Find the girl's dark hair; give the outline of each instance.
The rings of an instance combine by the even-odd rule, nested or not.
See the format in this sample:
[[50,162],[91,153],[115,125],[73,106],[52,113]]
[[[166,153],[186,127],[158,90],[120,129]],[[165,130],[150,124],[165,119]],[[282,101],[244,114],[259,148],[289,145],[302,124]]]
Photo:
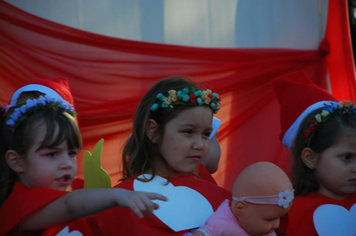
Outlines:
[[[153,119],[158,125],[158,129],[161,135],[163,134],[166,123],[174,118],[183,110],[190,108],[192,106],[176,105],[170,112],[165,109],[161,109],[151,112],[150,108],[157,100],[156,96],[160,93],[165,93],[172,89],[179,90],[181,89],[195,87],[197,90],[202,88],[192,82],[191,78],[183,76],[174,76],[162,79],[151,87],[142,99],[136,112],[133,125],[133,132],[125,144],[122,157],[123,165],[123,176],[122,180],[132,177],[142,181],[147,182],[153,179],[155,175],[155,170],[152,164],[154,158],[161,158],[166,163],[159,150],[158,145],[151,142],[146,134],[146,128],[149,119]],[[141,179],[137,178],[137,174],[145,173],[149,169],[153,171],[151,179]],[[166,164],[168,171],[170,167]]]
[[29,99],[37,99],[41,96],[44,96],[45,94],[41,92],[37,91],[23,91],[25,92],[21,92],[21,93],[18,97],[16,103],[16,105],[24,104]]
[[[1,108],[1,122],[0,126],[1,136],[0,140],[1,146],[0,155],[0,207],[11,192],[14,185],[18,178],[17,174],[7,165],[5,157],[8,150],[14,150],[20,155],[25,155],[30,146],[31,146],[36,135],[36,129],[42,125],[46,125],[46,133],[41,145],[39,148],[49,147],[50,148],[55,147],[66,141],[69,149],[82,149],[82,140],[77,123],[74,117],[61,108],[43,107],[30,114],[26,114],[27,116],[25,120],[24,120],[14,129],[7,125],[6,122],[5,111]],[[54,137],[57,125],[58,127],[58,133]]]
[[329,114],[329,119],[323,123],[319,123],[317,127],[309,137],[305,137],[304,133],[309,127],[316,114],[320,114],[324,108],[319,108],[308,115],[302,122],[295,139],[291,151],[294,157],[293,164],[293,168],[292,181],[295,192],[295,196],[311,192],[316,192],[319,188],[319,182],[315,174],[315,170],[307,167],[304,163],[301,155],[304,148],[309,147],[317,154],[321,154],[326,149],[333,145],[348,131],[356,132],[356,115],[351,113],[343,114],[336,112]]

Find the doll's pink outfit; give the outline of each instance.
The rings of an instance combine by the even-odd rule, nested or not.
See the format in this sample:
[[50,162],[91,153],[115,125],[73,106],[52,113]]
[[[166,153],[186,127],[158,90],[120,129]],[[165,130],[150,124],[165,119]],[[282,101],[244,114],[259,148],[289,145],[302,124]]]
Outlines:
[[[197,230],[208,236],[218,236],[222,235],[227,236],[251,236],[242,228],[237,220],[230,210],[229,201],[227,198],[220,206],[216,212],[215,212],[209,217],[204,225]],[[276,233],[270,233],[265,236],[276,236]],[[187,234],[183,236],[189,236]]]

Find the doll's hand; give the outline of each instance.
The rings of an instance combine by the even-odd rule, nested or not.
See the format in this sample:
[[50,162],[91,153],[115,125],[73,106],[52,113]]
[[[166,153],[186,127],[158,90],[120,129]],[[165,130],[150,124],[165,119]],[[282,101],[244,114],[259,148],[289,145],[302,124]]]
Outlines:
[[139,218],[144,218],[142,217],[146,214],[149,218],[152,214],[153,210],[158,209],[159,205],[151,201],[156,199],[158,200],[167,201],[166,197],[160,194],[156,193],[151,193],[136,191],[131,191],[123,189],[119,189],[123,191],[121,192],[120,192],[117,200],[118,204],[122,207],[127,207],[131,209]]

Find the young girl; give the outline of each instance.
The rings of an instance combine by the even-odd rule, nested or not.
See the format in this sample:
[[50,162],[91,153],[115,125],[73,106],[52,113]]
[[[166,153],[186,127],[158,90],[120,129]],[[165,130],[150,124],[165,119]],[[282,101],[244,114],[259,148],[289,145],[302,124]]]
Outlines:
[[38,235],[45,230],[42,235],[54,235],[63,230],[68,233],[74,229],[79,231],[84,235],[92,235],[91,231],[82,218],[77,221],[69,222],[75,219],[118,205],[129,208],[141,219],[146,212],[149,216],[158,206],[151,199],[167,200],[163,195],[129,191],[121,189],[93,189],[77,190],[69,193],[65,191],[76,175],[76,154],[81,149],[82,141],[75,118],[75,112],[70,104],[62,99],[45,96],[37,99],[27,100],[26,104],[11,108],[7,111],[2,109],[1,119],[0,182],[0,235],[19,235],[23,233],[27,235]]
[[282,143],[290,149],[294,157],[292,181],[296,197],[289,214],[288,236],[299,235],[355,235],[356,231],[356,130],[356,109],[352,102],[339,102],[326,91],[318,87],[309,80],[304,72],[298,71],[274,80],[274,88],[281,106]]
[[160,205],[160,210],[154,212],[154,217],[137,220],[131,212],[116,208],[102,212],[96,215],[100,227],[105,235],[113,235],[118,232],[127,235],[144,235],[148,236],[171,235],[180,235],[203,224],[209,215],[213,213],[224,199],[231,199],[231,193],[210,182],[200,179],[192,173],[207,155],[209,148],[209,137],[212,130],[212,115],[219,110],[220,102],[218,95],[208,90],[203,90],[185,77],[169,77],[158,82],[148,91],[142,99],[135,116],[133,131],[124,148],[123,155],[124,178],[122,182],[116,186],[130,190],[153,191],[163,194],[169,198],[165,205]]

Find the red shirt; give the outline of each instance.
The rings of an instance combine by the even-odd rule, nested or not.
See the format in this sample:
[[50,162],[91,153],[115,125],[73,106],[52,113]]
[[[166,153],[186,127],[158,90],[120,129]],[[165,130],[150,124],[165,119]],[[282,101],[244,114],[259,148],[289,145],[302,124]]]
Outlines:
[[[29,188],[18,182],[16,182],[11,193],[4,202],[0,209],[0,220],[1,224],[0,231],[0,235],[12,236],[13,235],[19,235],[16,231],[16,227],[22,219],[24,217],[51,202],[69,193],[65,191],[41,188]],[[48,236],[55,235],[62,230],[67,230],[67,225],[69,232],[76,230],[80,231],[84,236],[91,236],[93,235],[88,225],[83,218],[81,218],[67,224],[59,225],[43,231],[30,232],[20,235],[37,235]]]
[[210,182],[214,184],[217,184],[215,180],[210,173],[203,164],[200,164],[198,167],[198,175],[200,178]]
[[[338,200],[330,198],[326,196],[316,193],[309,193],[304,195],[296,197],[293,201],[291,208],[288,213],[289,219],[287,234],[289,236],[298,236],[303,235],[314,236],[318,236],[316,227],[328,227],[329,235],[344,235],[339,231],[348,227],[353,227],[355,233],[356,231],[356,218],[350,221],[354,223],[346,225],[332,225],[336,222],[334,217],[336,217],[342,222],[346,223],[348,219],[340,219],[340,216],[337,216],[335,211],[331,211],[329,214],[320,216],[319,214],[317,218],[313,219],[314,214],[316,209],[321,206],[328,206],[324,204],[329,204],[343,207],[345,211],[349,211],[353,205],[356,211],[356,193],[351,194],[346,198],[342,200]],[[319,221],[323,220],[325,226],[320,226],[320,224],[315,224],[315,221]],[[335,230],[335,233],[332,233],[331,230]],[[329,222],[324,220],[329,218]],[[319,219],[324,217],[326,219]],[[353,217],[356,217],[355,213]]]
[[[157,236],[177,235],[181,235],[189,230],[175,232],[154,215],[149,218],[147,217],[140,219],[128,208],[116,207],[94,215],[104,235],[110,236],[113,235],[134,235]],[[186,175],[184,175],[177,177],[172,177],[169,182],[175,186],[186,186],[198,192],[206,198],[215,212],[221,203],[226,199],[231,199],[231,193],[228,191],[218,186],[207,181]],[[133,190],[134,178],[129,178],[117,185],[115,187]],[[171,217],[178,218],[175,220],[179,221],[181,216],[175,215],[175,212],[171,212]],[[186,212],[187,215],[195,213]]]

